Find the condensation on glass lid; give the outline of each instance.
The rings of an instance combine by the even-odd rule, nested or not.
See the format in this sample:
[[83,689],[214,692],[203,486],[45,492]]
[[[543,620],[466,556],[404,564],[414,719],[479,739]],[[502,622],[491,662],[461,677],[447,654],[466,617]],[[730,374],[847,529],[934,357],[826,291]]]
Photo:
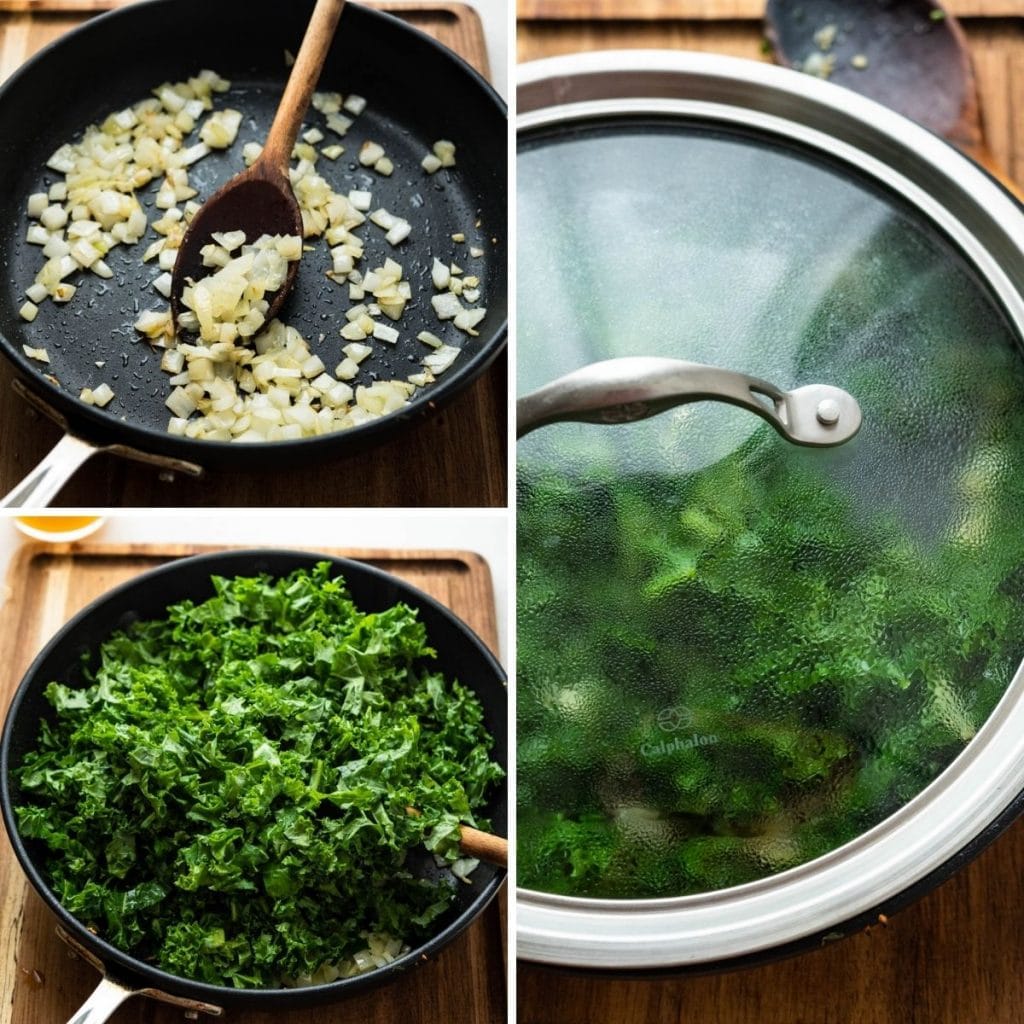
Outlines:
[[676,896],[737,885],[812,860],[878,823],[926,787],[964,748],[1001,697],[1024,654],[1024,365],[1019,344],[996,302],[957,249],[900,198],[799,150],[695,127],[653,125],[588,129],[525,142],[519,160],[518,380],[521,394],[589,362],[631,355],[671,357],[727,367],[790,387],[826,381],[852,393],[865,415],[859,437],[834,451],[797,450],[744,411],[702,404],[629,426],[562,424],[546,427],[518,443],[519,880],[527,888],[571,895],[625,898]]

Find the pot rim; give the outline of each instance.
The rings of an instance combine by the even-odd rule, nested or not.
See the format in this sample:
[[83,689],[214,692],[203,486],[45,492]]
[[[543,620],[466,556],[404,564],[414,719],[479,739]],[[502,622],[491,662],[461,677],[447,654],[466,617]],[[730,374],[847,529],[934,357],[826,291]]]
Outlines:
[[[517,931],[519,955],[527,960],[582,969],[650,971],[737,961],[840,931],[840,926],[942,876],[942,868],[969,847],[980,848],[979,837],[995,823],[1008,824],[1010,807],[1024,788],[1024,664],[977,735],[935,780],[894,814],[836,850],[784,872],[729,889],[669,899],[613,900],[558,896],[525,889],[518,890]],[[518,91],[519,135],[560,125],[636,116],[675,117],[745,128],[814,150],[901,195],[954,242],[996,296],[1019,338],[1024,340],[1024,242],[1024,211],[1000,185],[945,141],[893,111],[841,87],[790,70],[739,58],[677,51],[627,50],[568,55],[520,65]]]

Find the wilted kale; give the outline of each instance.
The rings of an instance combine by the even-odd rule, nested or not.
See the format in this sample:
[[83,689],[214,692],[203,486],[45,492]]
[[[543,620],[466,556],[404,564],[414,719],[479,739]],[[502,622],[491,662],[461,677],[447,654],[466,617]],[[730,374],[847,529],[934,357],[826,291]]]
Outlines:
[[[1001,697],[1024,655],[1024,403],[1016,402],[966,456],[950,457],[952,485],[934,484],[934,502],[899,516],[820,456],[796,454],[765,429],[721,462],[690,475],[571,473],[520,466],[518,533],[518,878],[525,887],[571,895],[619,898],[674,896],[737,885],[807,861],[841,845],[888,816],[928,785],[967,744]],[[940,504],[947,491],[970,498],[946,512]]]
[[168,608],[166,619],[135,624],[107,640],[87,662],[84,688],[51,682],[45,693],[58,714],[40,726],[38,745],[16,771],[20,832],[46,845],[44,873],[62,905],[112,944],[180,976],[239,987],[267,987],[338,962],[367,944],[361,933],[379,931],[413,942],[427,934],[455,896],[451,884],[427,881],[405,864],[407,852],[421,846],[455,859],[459,820],[471,823],[502,769],[490,759],[481,706],[470,690],[430,669],[426,630],[414,611],[402,604],[372,615],[360,612],[326,562],[283,578],[213,578],[214,597],[198,605],[185,601]]

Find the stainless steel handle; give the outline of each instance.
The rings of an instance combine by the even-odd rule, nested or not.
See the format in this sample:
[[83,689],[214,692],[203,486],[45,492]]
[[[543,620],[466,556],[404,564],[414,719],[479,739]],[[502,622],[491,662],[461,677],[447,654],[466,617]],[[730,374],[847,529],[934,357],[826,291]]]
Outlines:
[[11,491],[0,502],[0,508],[38,508],[47,506],[80,467],[94,455],[105,450],[71,433],[66,433],[44,459]]
[[647,418],[682,404],[705,400],[721,401],[747,409],[769,422],[783,437],[796,444],[817,447],[835,446],[851,439],[861,427],[862,415],[856,400],[844,390],[828,385],[809,385],[786,392],[768,382],[733,371],[675,359],[654,357],[624,357],[594,363],[555,380],[517,401],[517,438],[546,425],[564,420],[614,425]]
[[138,994],[135,990],[121,985],[107,977],[103,977],[86,1002],[70,1020],[67,1024],[103,1024],[124,1001]]

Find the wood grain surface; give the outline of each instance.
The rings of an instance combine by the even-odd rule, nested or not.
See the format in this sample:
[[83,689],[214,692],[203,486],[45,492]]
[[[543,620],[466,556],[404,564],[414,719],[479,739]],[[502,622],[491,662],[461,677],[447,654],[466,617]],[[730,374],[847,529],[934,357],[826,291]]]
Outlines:
[[[764,7],[763,0],[753,4],[739,0],[671,0],[673,16],[666,21],[637,20],[646,0],[639,0],[635,8],[631,0],[602,0],[592,5],[580,0],[582,8],[614,9],[620,13],[618,19],[592,15],[580,20],[543,20],[529,13],[540,0],[520,0],[517,42],[519,62],[580,51],[600,49],[662,48],[707,51],[758,60],[767,60],[762,51],[763,37],[760,18]],[[979,93],[982,122],[989,151],[997,164],[1018,184],[1024,184],[1024,1],[974,0],[977,8],[990,7],[1002,16],[1012,9],[1016,17],[971,17],[963,22],[970,45]],[[717,18],[707,15],[712,8],[730,10],[742,7],[748,13]]]
[[[518,970],[518,1019],[521,1024],[796,1024],[1016,1024],[1024,1017],[1024,823],[1019,822],[971,865],[930,895],[868,932],[779,964],[712,976],[629,981],[557,972],[521,961]],[[520,61],[588,49],[653,47],[705,50],[761,60],[761,0],[519,0],[518,54]],[[958,0],[950,8],[964,14],[978,81],[987,141],[997,159],[1019,182],[1024,181],[1024,2],[1014,0]]]
[[[506,1018],[506,905],[503,892],[466,932],[430,962],[395,983],[325,1008],[287,1013],[230,1014],[229,1019],[247,1024],[298,1024],[302,1022],[381,1024],[502,1024]],[[21,675],[44,644],[79,608],[117,584],[169,560],[218,548],[197,546],[107,545],[87,542],[79,545],[25,544],[12,559],[2,597],[0,653],[5,670],[0,685],[0,705],[6,707]],[[5,837],[0,842],[0,1024],[57,1024],[70,1018],[98,981],[95,971],[83,961],[71,959],[54,931],[54,918],[25,880]],[[468,552],[327,551],[367,561],[410,582],[451,608],[496,652],[497,634],[490,570],[479,556]],[[182,1011],[141,999],[130,1000],[112,1017],[113,1024],[169,1024],[180,1021]]]
[[[370,450],[337,457],[312,467],[274,472],[235,473],[213,469],[200,479],[179,476],[172,480],[158,469],[106,455],[95,457],[60,494],[55,504],[72,507],[279,506],[354,507],[501,507],[507,504],[507,361],[504,353],[480,379],[440,411]],[[133,0],[0,0],[0,79],[8,77],[28,57],[91,15]],[[15,375],[5,359],[0,362],[0,495],[8,492],[60,440],[61,430],[29,408],[10,388]],[[368,5],[391,12],[438,39],[486,76],[489,72],[486,44],[478,14],[465,4],[443,0],[384,0]]]
[[[741,19],[760,19],[764,10],[764,0],[519,0],[517,7],[518,17],[525,19],[673,19],[682,18],[716,20]],[[1020,0],[946,0],[945,7],[959,17],[992,17],[1015,16],[1021,14]],[[807,0],[807,9],[813,12],[813,0]],[[13,2],[30,3],[34,0],[13,0]],[[92,0],[80,0],[86,4]]]

